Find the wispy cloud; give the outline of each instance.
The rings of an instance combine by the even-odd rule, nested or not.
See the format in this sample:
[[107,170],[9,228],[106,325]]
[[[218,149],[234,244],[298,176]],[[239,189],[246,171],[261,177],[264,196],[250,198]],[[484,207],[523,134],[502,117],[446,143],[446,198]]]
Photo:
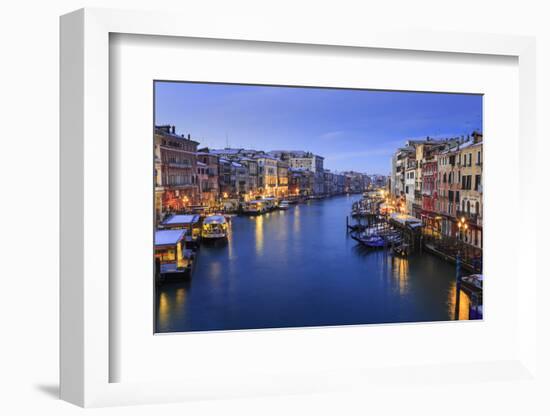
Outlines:
[[335,131],[331,131],[324,133],[319,136],[322,139],[327,140],[331,140],[340,138],[344,136],[345,136],[346,132],[343,130],[339,130]]

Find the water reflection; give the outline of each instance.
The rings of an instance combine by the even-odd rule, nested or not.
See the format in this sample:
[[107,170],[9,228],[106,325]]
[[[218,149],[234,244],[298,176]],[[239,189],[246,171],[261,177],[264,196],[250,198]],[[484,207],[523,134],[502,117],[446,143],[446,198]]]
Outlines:
[[264,241],[263,242],[264,236],[263,231],[264,215],[259,215],[252,218],[256,219],[255,220],[255,242],[256,254],[258,255],[262,255],[263,251]]
[[[429,254],[421,254],[403,258],[394,257],[384,250],[370,251],[356,245],[346,232],[345,223],[352,202],[359,197],[354,196],[328,199],[292,207],[288,210],[252,217],[234,217],[231,222],[231,234],[226,245],[201,246],[192,279],[186,283],[164,284],[157,292],[157,327],[159,332],[284,327],[399,322],[433,321],[454,319],[454,294],[455,270],[453,265]],[[467,319],[468,298],[461,297],[460,319]]]
[[[468,320],[469,318],[470,300],[467,294],[462,291],[460,293],[458,320]],[[448,294],[448,314],[450,320],[455,320],[456,302],[456,284],[453,284],[450,288]]]
[[396,282],[399,289],[400,295],[405,295],[407,290],[407,284],[409,276],[409,262],[407,258],[397,257],[394,256],[392,259],[393,273],[393,277]]

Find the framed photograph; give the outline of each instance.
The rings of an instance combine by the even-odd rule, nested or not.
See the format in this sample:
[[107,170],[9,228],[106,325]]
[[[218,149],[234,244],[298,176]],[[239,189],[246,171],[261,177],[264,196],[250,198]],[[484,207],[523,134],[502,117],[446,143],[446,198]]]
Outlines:
[[[213,83],[158,81],[154,83],[155,104],[154,149],[155,223],[155,333],[179,332],[482,319],[483,313],[483,166],[482,95]],[[201,138],[178,131],[177,124],[201,133]],[[429,130],[435,132],[433,137],[422,135]]]
[[249,27],[235,35],[228,23],[211,28],[194,21],[182,28],[179,15],[87,9],[61,17],[61,397],[80,406],[92,406],[369,389],[384,391],[383,385],[399,378],[401,387],[456,381],[467,383],[535,380],[536,255],[527,242],[536,240],[534,218],[525,214],[516,228],[510,225],[507,212],[527,212],[533,193],[528,164],[535,150],[534,39],[466,33],[367,31],[360,35],[314,28],[307,33],[266,25]]

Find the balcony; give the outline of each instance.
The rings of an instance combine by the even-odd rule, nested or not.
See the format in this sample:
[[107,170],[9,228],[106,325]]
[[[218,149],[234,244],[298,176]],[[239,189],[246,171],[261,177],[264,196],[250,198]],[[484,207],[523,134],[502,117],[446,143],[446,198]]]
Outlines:
[[456,210],[456,217],[460,219],[464,217],[466,221],[467,221],[472,224],[479,225],[481,224],[481,220],[482,220],[481,216],[478,214],[469,213],[465,211]]
[[192,166],[190,162],[184,162],[186,163],[180,162],[167,162],[168,167],[184,169],[188,169],[192,168]]

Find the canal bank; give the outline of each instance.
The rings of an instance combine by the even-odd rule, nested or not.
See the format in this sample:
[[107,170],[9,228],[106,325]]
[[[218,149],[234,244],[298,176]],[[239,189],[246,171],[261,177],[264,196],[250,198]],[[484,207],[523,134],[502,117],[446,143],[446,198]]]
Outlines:
[[[286,211],[274,211],[256,216],[240,216],[232,218],[230,234],[226,244],[202,247],[198,256],[193,276],[189,281],[166,284],[157,289],[157,332],[169,332],[336,325],[399,322],[438,321],[454,319],[455,279],[454,267],[440,258],[427,253],[401,258],[389,256],[386,251],[371,252],[358,246],[345,231],[345,218],[352,204],[362,196],[354,195],[315,200],[292,206]],[[462,311],[467,305],[467,298],[461,303],[461,319],[465,316]]]

